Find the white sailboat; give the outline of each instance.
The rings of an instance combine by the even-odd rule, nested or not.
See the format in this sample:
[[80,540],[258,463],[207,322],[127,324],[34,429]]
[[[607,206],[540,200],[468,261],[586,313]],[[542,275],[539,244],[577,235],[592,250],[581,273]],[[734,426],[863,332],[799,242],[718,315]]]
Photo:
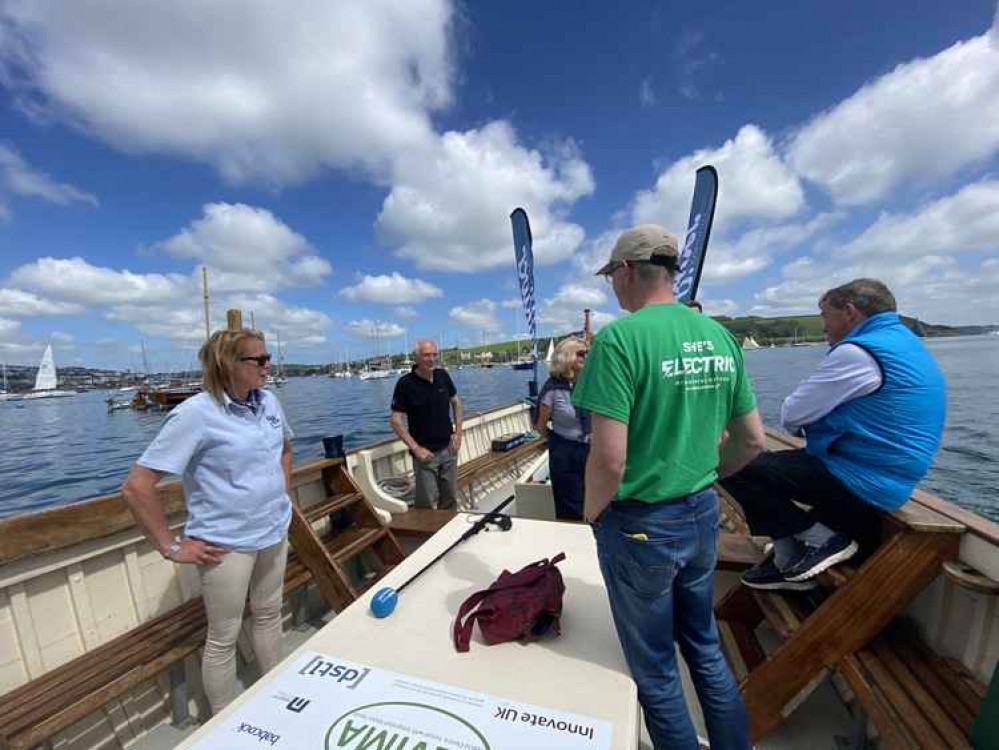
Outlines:
[[761,348],[760,344],[758,343],[752,335],[748,335],[750,336],[745,337],[742,343],[742,348],[745,350],[753,350]]
[[18,400],[22,397],[18,394],[13,394],[8,392],[7,374],[5,361],[2,365],[3,386],[0,390],[0,402]]
[[49,344],[46,348],[37,373],[34,389],[23,396],[24,400],[30,400],[44,398],[52,398],[67,397],[76,395],[76,391],[62,390],[57,389],[57,373],[54,362],[51,345]]
[[555,345],[554,344],[554,336],[549,341],[549,345],[545,359],[545,363],[550,366],[552,363],[554,356]]

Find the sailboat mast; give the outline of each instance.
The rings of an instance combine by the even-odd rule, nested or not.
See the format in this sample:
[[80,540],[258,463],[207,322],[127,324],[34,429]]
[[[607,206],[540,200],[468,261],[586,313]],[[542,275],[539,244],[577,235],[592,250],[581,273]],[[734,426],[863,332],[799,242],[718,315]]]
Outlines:
[[282,379],[282,366],[283,358],[280,334],[279,330],[275,330],[276,335],[278,351],[277,367],[277,371],[278,379]]
[[209,307],[208,279],[207,272],[207,267],[203,266],[202,270],[203,282],[203,293],[204,315],[205,330],[206,340],[210,338]]

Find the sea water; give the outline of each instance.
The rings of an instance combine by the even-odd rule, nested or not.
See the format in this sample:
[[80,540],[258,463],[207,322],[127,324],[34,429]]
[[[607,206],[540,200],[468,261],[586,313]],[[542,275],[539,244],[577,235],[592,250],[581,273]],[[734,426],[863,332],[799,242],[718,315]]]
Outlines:
[[[0,403],[0,517],[78,501],[117,491],[130,467],[162,425],[165,412],[106,411],[106,392],[89,392],[72,398]],[[948,383],[948,416],[941,449],[922,488],[999,522],[999,336],[977,336],[930,340],[926,342],[942,368]],[[322,437],[343,433],[347,450],[393,435],[389,426],[390,404],[395,378],[363,382],[356,378],[292,377],[276,392],[295,431],[294,450],[297,463],[322,456]],[[765,422],[776,426],[781,400],[810,373],[826,352],[824,345],[747,351],[745,356]],[[488,369],[449,369],[468,415],[525,398],[532,373],[499,366]],[[546,377],[542,366],[538,378]]]

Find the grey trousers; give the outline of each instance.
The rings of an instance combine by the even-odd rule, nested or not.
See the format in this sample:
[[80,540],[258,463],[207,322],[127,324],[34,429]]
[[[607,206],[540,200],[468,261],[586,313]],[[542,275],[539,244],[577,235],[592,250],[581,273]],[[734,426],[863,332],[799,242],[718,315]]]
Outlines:
[[430,461],[423,463],[413,458],[415,486],[414,508],[433,508],[443,510],[457,510],[456,485],[456,476],[457,456],[453,455],[447,447],[434,453]]

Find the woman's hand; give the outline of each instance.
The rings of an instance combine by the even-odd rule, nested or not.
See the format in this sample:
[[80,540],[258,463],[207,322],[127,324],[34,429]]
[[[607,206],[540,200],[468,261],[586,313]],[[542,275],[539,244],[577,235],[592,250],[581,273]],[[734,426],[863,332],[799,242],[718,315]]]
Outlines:
[[169,555],[169,559],[174,562],[201,565],[216,565],[222,562],[222,558],[229,553],[227,549],[212,544],[195,538],[180,538],[180,551]]

